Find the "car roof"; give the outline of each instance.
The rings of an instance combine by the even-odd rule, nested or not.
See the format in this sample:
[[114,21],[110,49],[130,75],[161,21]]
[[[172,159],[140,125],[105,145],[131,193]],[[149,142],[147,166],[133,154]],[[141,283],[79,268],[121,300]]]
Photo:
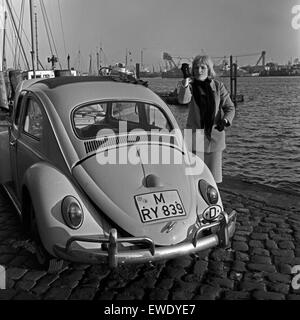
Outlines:
[[40,79],[30,79],[28,80],[23,80],[18,83],[15,91],[17,96],[22,90],[23,90],[30,87],[31,85],[40,81],[42,80]]
[[128,80],[120,79],[119,77],[75,76],[70,76],[68,77],[62,77],[45,79],[32,83],[27,89],[37,94],[46,95],[50,100],[58,113],[62,112],[71,111],[76,106],[84,104],[92,101],[109,100],[139,100],[161,105],[162,101],[155,93],[144,85],[139,84],[146,84],[142,81],[139,81],[135,79]]
[[[179,128],[176,120],[166,104],[158,95],[144,85],[139,85],[138,81],[126,82],[108,77],[63,77],[40,80],[31,84],[25,89],[31,92],[41,100],[47,110],[48,116],[63,150],[68,150],[66,153],[67,161],[71,167],[86,155],[85,143],[75,135],[70,116],[74,108],[81,105],[103,101],[142,101],[150,104],[154,104],[162,108],[171,122],[174,128]],[[72,141],[73,149],[70,146],[68,138]]]
[[142,80],[136,79],[134,77],[126,75],[122,76],[118,74],[119,75],[113,76],[67,76],[52,78],[43,79],[38,82],[40,82],[45,84],[50,88],[55,88],[64,85],[72,83],[93,82],[106,82],[104,81],[125,82],[135,84],[141,84],[147,86],[147,82]]

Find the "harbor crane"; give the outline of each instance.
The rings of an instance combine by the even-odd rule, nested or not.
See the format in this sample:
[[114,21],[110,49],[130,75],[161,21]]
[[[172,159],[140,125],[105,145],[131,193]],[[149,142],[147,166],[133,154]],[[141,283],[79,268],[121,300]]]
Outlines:
[[265,59],[266,51],[262,51],[261,55],[258,60],[256,64],[256,66],[259,65],[260,61],[262,61],[262,66],[265,67]]
[[[167,70],[176,69],[180,67],[180,64],[182,60],[189,60],[187,61],[192,62],[193,58],[191,57],[187,57],[175,56],[168,54],[170,53],[164,52],[163,55],[163,60],[165,61],[166,67]],[[174,59],[178,59],[178,61],[176,64],[174,60]]]
[[[258,66],[260,62],[262,62],[262,66],[265,66],[265,63],[266,51],[261,51],[263,52],[254,53],[244,54],[236,55],[232,55],[233,58],[235,58],[236,62],[238,58],[249,57],[254,57],[259,55],[259,57],[255,65],[256,66]],[[221,56],[217,57],[212,57],[213,60],[219,59],[223,59],[223,64],[229,57],[227,56]]]

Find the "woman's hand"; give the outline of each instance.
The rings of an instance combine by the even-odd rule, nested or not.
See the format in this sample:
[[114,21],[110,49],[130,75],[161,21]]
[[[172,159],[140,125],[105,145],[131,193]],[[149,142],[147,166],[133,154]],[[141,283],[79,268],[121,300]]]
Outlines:
[[216,129],[221,132],[222,131],[226,128],[224,127],[228,127],[230,125],[229,121],[225,118],[221,120],[217,125],[216,127],[215,125],[215,129]]
[[182,80],[182,83],[183,87],[188,87],[189,84],[193,82],[193,79],[189,77],[187,78]]

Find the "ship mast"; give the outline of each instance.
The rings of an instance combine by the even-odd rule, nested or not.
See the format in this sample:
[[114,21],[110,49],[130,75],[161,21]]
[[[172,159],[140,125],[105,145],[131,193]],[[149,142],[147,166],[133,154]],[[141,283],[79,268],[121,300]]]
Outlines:
[[29,65],[25,51],[19,34],[14,17],[9,3],[8,0],[6,0],[6,4],[9,11],[10,16],[15,30],[15,32],[17,36],[19,43],[26,65],[27,69],[29,69]]
[[7,16],[7,12],[5,11],[4,21],[3,38],[3,44],[2,61],[2,71],[6,71],[7,67],[6,58],[5,48],[6,36],[6,28]]
[[31,49],[32,62],[33,78],[36,78],[36,74],[35,70],[36,62],[35,49],[34,32],[33,15],[33,0],[29,0],[30,8],[30,16],[31,34],[31,39],[32,51]]
[[35,12],[35,30],[36,46],[36,69],[39,70],[39,60],[38,45],[38,39],[37,24],[37,13]]

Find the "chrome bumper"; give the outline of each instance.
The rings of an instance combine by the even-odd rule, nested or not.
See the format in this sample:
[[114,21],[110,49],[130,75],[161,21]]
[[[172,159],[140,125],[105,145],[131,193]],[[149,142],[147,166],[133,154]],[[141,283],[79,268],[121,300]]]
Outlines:
[[[109,237],[97,236],[75,236],[70,238],[67,242],[65,247],[54,245],[53,250],[55,255],[63,259],[75,262],[86,263],[91,264],[108,263],[111,268],[115,268],[119,264],[140,263],[151,262],[165,259],[169,259],[198,252],[204,250],[217,246],[226,247],[229,245],[229,240],[234,233],[237,213],[233,210],[229,215],[225,212],[221,212],[222,220],[215,222],[200,227],[195,234],[191,242],[183,242],[175,245],[156,247],[152,239],[143,237],[139,238],[130,237],[128,238],[118,238],[116,229],[111,229]],[[84,242],[88,242],[106,244],[107,250],[102,248],[89,250],[81,249],[71,249],[71,245],[73,241]],[[118,243],[127,243],[145,245],[147,249],[129,250],[118,251]],[[217,232],[207,236],[203,236],[203,232],[213,228],[219,228]]]

